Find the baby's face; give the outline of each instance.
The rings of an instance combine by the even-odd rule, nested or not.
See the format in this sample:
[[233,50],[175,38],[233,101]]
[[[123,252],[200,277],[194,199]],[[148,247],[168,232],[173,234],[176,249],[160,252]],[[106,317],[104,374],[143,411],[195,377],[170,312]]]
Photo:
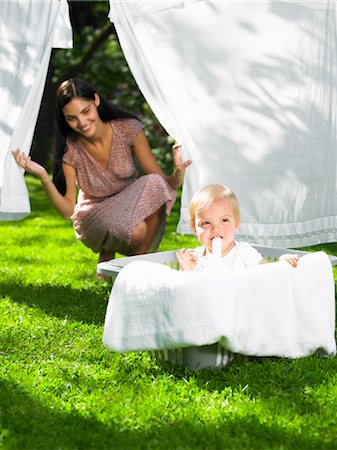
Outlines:
[[233,246],[236,232],[238,229],[240,222],[236,218],[231,204],[225,199],[219,199],[212,202],[209,207],[197,213],[195,220],[195,232],[199,241],[200,241],[202,245],[206,247],[211,254],[212,250],[212,239],[219,236],[222,240],[222,256],[226,254]]

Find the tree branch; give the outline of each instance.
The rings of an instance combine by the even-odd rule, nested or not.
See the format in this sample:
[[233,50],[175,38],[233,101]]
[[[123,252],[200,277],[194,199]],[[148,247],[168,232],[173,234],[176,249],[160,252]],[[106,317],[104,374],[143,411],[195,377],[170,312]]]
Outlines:
[[115,28],[112,23],[107,22],[102,29],[101,33],[98,35],[97,39],[93,42],[91,46],[84,54],[82,59],[79,63],[72,67],[64,77],[66,79],[76,77],[78,73],[83,72],[86,66],[96,51],[105,41],[111,34],[116,34]]

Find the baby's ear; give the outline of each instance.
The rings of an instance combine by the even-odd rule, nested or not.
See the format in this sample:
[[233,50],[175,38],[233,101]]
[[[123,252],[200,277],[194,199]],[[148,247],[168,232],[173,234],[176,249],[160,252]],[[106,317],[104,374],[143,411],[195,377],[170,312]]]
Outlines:
[[240,226],[240,220],[237,220],[236,225],[236,230],[237,232]]
[[196,239],[197,239],[199,243],[200,241],[198,237],[195,224],[194,224],[192,225],[191,226],[191,227]]

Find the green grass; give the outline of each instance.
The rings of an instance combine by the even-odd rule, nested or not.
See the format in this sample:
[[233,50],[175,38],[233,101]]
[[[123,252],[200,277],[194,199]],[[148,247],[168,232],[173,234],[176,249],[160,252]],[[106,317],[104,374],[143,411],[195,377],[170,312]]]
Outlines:
[[[94,276],[97,256],[75,240],[71,224],[63,221],[50,207],[38,182],[27,176],[32,205],[32,214],[21,222],[0,222],[0,445],[1,449],[257,449],[337,449],[337,358],[323,359],[312,357],[297,360],[239,357],[226,369],[189,372],[154,360],[146,353],[114,354],[102,346],[103,323],[112,282],[96,280]],[[177,206],[168,223],[162,250],[194,245],[194,238],[175,234],[178,211]],[[337,253],[336,244],[322,246],[327,251]]]

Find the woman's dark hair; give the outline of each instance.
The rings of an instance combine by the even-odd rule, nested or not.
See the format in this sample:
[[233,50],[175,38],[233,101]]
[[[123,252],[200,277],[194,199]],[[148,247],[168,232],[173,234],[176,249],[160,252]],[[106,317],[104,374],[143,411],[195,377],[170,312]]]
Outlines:
[[62,160],[63,156],[66,151],[66,140],[68,135],[77,135],[70,127],[65,119],[63,112],[64,106],[70,102],[73,98],[78,97],[88,100],[95,100],[95,93],[100,97],[100,103],[97,109],[98,114],[101,120],[105,122],[116,119],[138,118],[136,116],[120,109],[111,102],[106,99],[88,83],[78,78],[72,78],[61,83],[56,94],[55,110],[57,126],[55,132],[53,181],[59,192],[64,195],[66,191],[66,186],[64,174],[62,168]]

